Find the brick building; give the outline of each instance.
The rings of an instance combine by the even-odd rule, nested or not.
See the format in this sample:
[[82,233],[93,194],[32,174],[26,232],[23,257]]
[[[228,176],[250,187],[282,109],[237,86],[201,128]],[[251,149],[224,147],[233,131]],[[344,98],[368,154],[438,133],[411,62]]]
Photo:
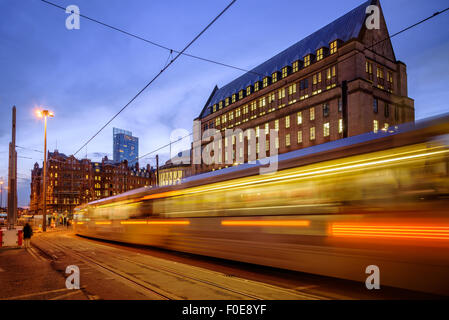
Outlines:
[[[215,87],[197,120],[201,123],[201,137],[207,129],[215,129],[224,134],[225,129],[255,129],[255,138],[244,135],[226,138],[219,142],[218,149],[221,164],[198,164],[193,166],[194,174],[224,168],[225,148],[229,143],[233,144],[233,157],[240,156],[248,162],[248,139],[256,139],[257,151],[264,142],[268,153],[270,136],[267,131],[275,129],[278,134],[274,146],[279,154],[331,141],[372,131],[376,131],[414,120],[414,101],[408,97],[406,65],[396,58],[379,1],[370,0],[300,41],[221,88]],[[369,5],[378,5],[380,16],[380,29],[367,29],[365,22],[368,16],[365,11]],[[243,147],[235,147],[237,139],[244,140]],[[262,137],[259,133],[260,129],[265,129],[266,136]],[[201,141],[202,150],[210,141]]]
[[[155,181],[155,175],[150,166],[143,168],[139,168],[137,163],[134,167],[128,167],[127,160],[120,163],[115,163],[106,157],[100,162],[93,162],[88,159],[77,160],[73,155],[68,156],[55,150],[55,152],[48,152],[47,169],[47,185],[48,189],[47,198],[47,208],[49,213],[55,213],[62,214],[73,213],[73,209],[78,205],[99,199],[115,195],[137,188],[154,185]],[[36,162],[31,173],[31,181],[30,212],[34,214],[41,214],[43,206],[42,185],[42,178],[43,170],[40,166]]]

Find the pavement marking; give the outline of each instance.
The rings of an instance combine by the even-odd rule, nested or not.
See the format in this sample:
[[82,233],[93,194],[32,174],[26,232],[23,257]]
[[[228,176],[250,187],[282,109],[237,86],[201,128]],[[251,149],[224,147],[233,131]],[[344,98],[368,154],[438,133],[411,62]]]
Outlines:
[[38,251],[33,248],[30,248],[31,251],[42,261],[46,262],[47,260],[43,257],[41,255]]
[[31,248],[27,248],[26,250],[36,261],[40,261],[38,257],[36,255],[32,250]]
[[78,290],[72,290],[72,292],[69,292],[65,294],[55,297],[54,297],[48,300],[59,300],[63,298],[69,297],[70,296],[75,295],[79,293],[82,293],[82,291]]
[[4,299],[0,299],[1,300],[14,300],[31,297],[38,295],[42,295],[46,294],[60,292],[69,290],[66,288],[62,288],[64,289],[60,289],[45,291],[34,293],[18,296],[6,298]]

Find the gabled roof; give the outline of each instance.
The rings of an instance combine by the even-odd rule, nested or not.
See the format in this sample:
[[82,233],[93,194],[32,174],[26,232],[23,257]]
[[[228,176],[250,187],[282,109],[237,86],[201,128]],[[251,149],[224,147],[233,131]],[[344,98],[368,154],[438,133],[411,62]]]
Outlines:
[[356,8],[295,44],[236,79],[219,89],[215,89],[201,113],[199,118],[203,118],[210,114],[210,107],[235,93],[253,84],[257,81],[261,81],[265,76],[270,76],[274,71],[279,71],[284,67],[293,63],[294,61],[301,60],[308,54],[314,53],[319,49],[338,39],[345,42],[358,37],[365,21],[366,15],[366,8],[370,5],[372,1],[368,0]]

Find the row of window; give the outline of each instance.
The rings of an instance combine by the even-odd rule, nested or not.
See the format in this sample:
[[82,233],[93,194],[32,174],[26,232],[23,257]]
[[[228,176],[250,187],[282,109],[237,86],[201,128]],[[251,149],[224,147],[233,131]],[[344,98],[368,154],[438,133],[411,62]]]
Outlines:
[[[382,90],[386,90],[391,93],[393,93],[394,86],[393,73],[392,71],[388,70],[386,71],[386,78],[385,76],[385,71],[383,66],[377,65],[376,68],[377,87]],[[373,82],[374,81],[373,66],[373,62],[366,60],[366,69],[367,79]]]
[[[266,96],[254,101],[250,102],[249,105],[245,105],[215,118],[215,119],[208,123],[204,124],[203,129],[204,131],[210,128],[218,128],[221,126],[231,128],[249,120],[254,119],[265,114],[276,110],[276,107],[271,104],[277,100],[280,102],[286,97],[286,92],[288,95],[288,105],[297,102],[297,98],[303,100],[309,97],[309,90],[308,79],[304,79],[296,83],[291,84],[286,87],[270,93]],[[336,87],[336,66],[332,66],[327,69],[324,74],[326,74],[326,88],[322,84],[322,73],[317,73],[312,76],[312,84],[313,90],[312,95],[320,93],[325,89],[330,89]],[[282,103],[277,106],[279,109],[285,107],[286,103]],[[236,118],[236,123],[227,125],[228,122],[232,122]],[[296,96],[299,87],[299,97]],[[242,116],[243,114],[243,119],[237,119]],[[259,112],[257,112],[257,108],[259,108]]]
[[[305,68],[312,64],[310,63],[321,61],[328,53],[331,55],[336,53],[338,48],[338,41],[333,41],[330,45],[330,50],[324,47],[317,50],[316,55],[312,54],[305,55],[302,64],[300,60],[294,61],[291,66],[286,66],[281,69],[281,72],[277,71],[273,72],[271,76],[267,76],[262,79],[262,81],[256,81],[254,85],[250,85],[236,93],[232,94],[231,96],[224,99],[215,104],[211,107],[211,111],[215,112],[222,109],[224,107],[226,107],[233,103],[246,97],[259,90],[277,82],[279,80],[285,78],[289,75],[296,72],[300,70],[301,64],[303,68]],[[335,66],[334,68],[334,74],[335,72]]]

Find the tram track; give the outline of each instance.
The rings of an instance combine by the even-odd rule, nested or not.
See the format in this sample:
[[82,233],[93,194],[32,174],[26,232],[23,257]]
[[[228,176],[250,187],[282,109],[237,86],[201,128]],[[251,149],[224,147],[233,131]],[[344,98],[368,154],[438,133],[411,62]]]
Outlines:
[[[221,292],[234,299],[247,300],[283,299],[308,300],[329,299],[326,297],[314,295],[259,282],[236,277],[230,277],[222,273],[197,267],[189,266],[189,270],[195,273],[200,273],[201,276],[189,274],[174,269],[157,263],[160,259],[157,258],[153,264],[145,263],[141,261],[120,255],[115,256],[100,244],[89,242],[89,246],[94,247],[93,253],[95,258],[79,250],[73,249],[71,245],[58,244],[42,239],[47,245],[68,255],[72,255],[85,262],[107,271],[131,283],[160,296],[164,300],[171,299],[181,300],[187,298],[181,295],[174,294],[151,284],[144,280],[136,277],[115,267],[100,261],[102,254],[119,261],[118,265],[124,262],[131,264],[151,273],[157,272],[183,281],[187,281],[195,285],[206,287],[215,292]],[[73,241],[66,237],[66,241]],[[245,286],[246,290],[239,289]]]

